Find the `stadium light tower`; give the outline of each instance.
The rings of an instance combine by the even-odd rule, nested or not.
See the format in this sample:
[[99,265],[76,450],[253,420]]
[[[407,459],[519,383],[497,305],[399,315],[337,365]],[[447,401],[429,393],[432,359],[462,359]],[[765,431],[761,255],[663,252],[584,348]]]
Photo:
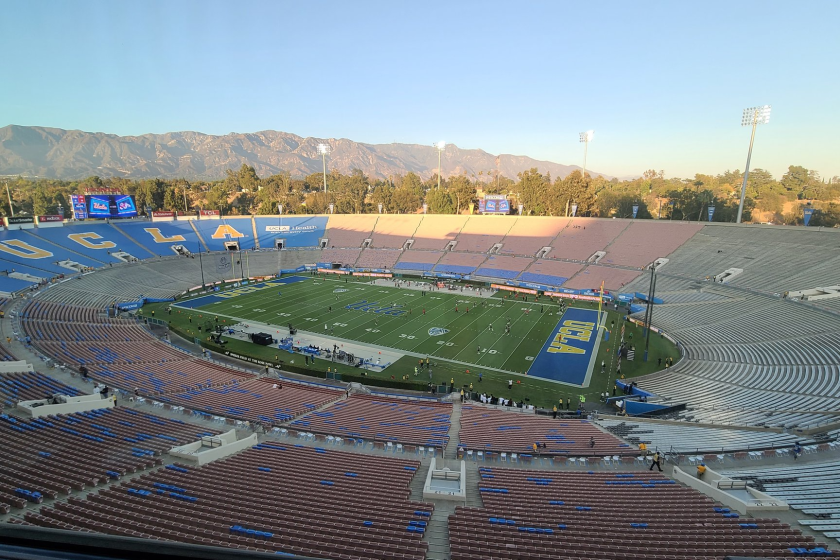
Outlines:
[[438,177],[438,184],[437,186],[439,190],[441,186],[441,154],[445,149],[446,145],[445,141],[441,140],[434,145],[437,150],[439,154]]
[[771,105],[769,105],[744,109],[742,117],[742,126],[752,126],[752,131],[745,171],[743,181],[736,223],[741,223],[747,185],[751,155],[755,134],[757,124],[768,124],[771,110]]
[[580,142],[585,144],[585,149],[583,171],[583,177],[585,180],[586,165],[588,146],[589,141],[591,141],[594,135],[594,130],[590,130],[579,134],[580,138]]
[[331,148],[329,144],[323,143],[319,143],[317,147],[318,153],[322,155],[323,165],[324,189],[325,195],[327,192],[326,166],[326,156],[330,154]]

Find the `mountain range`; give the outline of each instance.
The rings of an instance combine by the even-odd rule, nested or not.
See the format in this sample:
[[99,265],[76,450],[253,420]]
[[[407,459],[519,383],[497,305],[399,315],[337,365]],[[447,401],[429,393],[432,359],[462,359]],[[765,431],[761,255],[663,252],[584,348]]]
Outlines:
[[[402,175],[411,171],[425,179],[435,175],[438,167],[438,149],[433,145],[401,144],[367,144],[345,139],[320,139],[271,130],[249,133],[232,133],[221,136],[189,131],[129,136],[34,126],[8,125],[0,129],[0,175],[24,176],[71,180],[97,175],[101,177],[117,176],[135,179],[158,177],[213,180],[223,178],[227,169],[238,169],[243,163],[253,166],[259,176],[265,177],[285,171],[298,178],[323,170],[318,144],[327,143],[331,149],[327,159],[327,167],[348,175],[356,167],[372,178],[387,179],[389,175]],[[482,181],[491,181],[497,169],[504,176],[515,179],[519,172],[534,168],[553,177],[564,177],[581,168],[509,154],[494,155],[479,149],[462,149],[450,143],[440,156],[443,177],[464,174]],[[593,177],[602,174],[590,172]]]

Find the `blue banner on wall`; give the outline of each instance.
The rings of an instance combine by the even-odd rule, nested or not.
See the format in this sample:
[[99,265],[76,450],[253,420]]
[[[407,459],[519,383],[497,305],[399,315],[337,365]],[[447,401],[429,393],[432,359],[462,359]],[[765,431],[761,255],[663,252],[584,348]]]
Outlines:
[[712,221],[715,210],[715,206],[713,205],[709,205],[707,211],[708,209],[708,221],[710,222]]
[[807,227],[815,210],[814,208],[810,206],[806,206],[803,210],[803,217],[804,225]]

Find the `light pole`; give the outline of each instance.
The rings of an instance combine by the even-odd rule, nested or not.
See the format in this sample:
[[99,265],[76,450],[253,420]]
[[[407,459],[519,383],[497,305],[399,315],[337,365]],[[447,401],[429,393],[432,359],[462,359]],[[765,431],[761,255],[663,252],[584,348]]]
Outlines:
[[324,187],[324,191],[326,195],[327,192],[326,166],[326,156],[331,152],[331,148],[329,144],[321,143],[317,145],[318,153],[322,155],[323,167]]
[[8,182],[5,182],[5,186],[7,194],[7,196],[10,208],[10,213],[13,218],[15,215],[8,185]]
[[584,162],[583,169],[583,177],[585,181],[586,166],[588,146],[589,141],[591,141],[594,135],[594,130],[590,130],[579,134],[580,138],[580,142],[585,144]]
[[753,107],[744,109],[742,117],[742,126],[752,126],[752,131],[745,171],[743,181],[736,223],[741,223],[749,171],[750,162],[756,127],[759,124],[768,124],[771,108],[770,104],[759,107]]
[[437,186],[439,190],[441,186],[441,173],[442,175],[441,166],[441,154],[445,149],[446,145],[445,141],[441,140],[434,145],[438,151],[439,158],[438,173],[438,184]]
[[204,288],[206,284],[205,285],[205,280],[203,268],[202,252],[202,248],[200,240],[198,243],[198,249],[200,264],[201,273],[202,281],[202,288]]

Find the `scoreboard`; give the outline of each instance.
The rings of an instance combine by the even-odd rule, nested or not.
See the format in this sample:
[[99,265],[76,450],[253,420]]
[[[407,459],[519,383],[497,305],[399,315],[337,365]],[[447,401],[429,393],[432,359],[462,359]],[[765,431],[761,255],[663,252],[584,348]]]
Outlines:
[[483,199],[479,201],[478,212],[484,214],[510,214],[510,204],[505,195],[486,195]]
[[72,195],[71,198],[75,219],[97,218],[101,219],[110,218],[120,218],[137,217],[136,203],[133,195],[92,194],[94,195]]

